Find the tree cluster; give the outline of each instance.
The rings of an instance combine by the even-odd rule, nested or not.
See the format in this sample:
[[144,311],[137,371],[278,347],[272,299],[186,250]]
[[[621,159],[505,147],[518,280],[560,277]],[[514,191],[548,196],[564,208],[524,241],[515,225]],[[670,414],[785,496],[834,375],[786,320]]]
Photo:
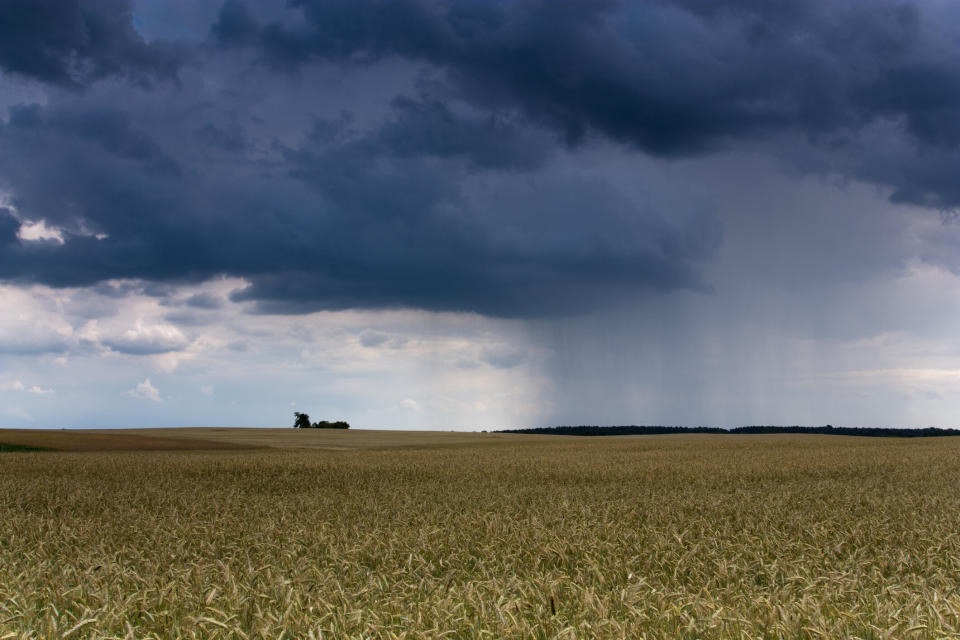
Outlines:
[[335,429],[349,429],[350,425],[345,421],[339,421],[331,422],[324,420],[312,423],[311,422],[308,414],[295,411],[294,413],[295,417],[294,428]]

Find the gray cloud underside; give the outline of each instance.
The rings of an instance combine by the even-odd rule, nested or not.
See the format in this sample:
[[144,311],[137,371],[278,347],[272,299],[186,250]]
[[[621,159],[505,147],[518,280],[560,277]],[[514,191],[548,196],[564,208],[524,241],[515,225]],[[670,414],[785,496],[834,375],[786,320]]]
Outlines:
[[815,1],[800,3],[767,3],[748,0],[624,3],[606,0],[455,2],[401,2],[297,0],[301,18],[292,24],[261,23],[242,0],[228,0],[212,32],[221,46],[253,48],[265,62],[286,71],[319,59],[366,64],[388,56],[406,56],[442,68],[452,92],[483,107],[519,109],[529,120],[557,128],[572,142],[594,131],[659,155],[687,154],[719,147],[746,136],[790,130],[840,145],[845,134],[877,119],[900,119],[917,143],[955,146],[960,139],[956,116],[960,95],[956,35],[939,23],[951,15],[924,15],[920,3]]
[[140,86],[148,87],[159,81],[173,80],[184,59],[184,52],[176,45],[164,43],[146,43],[133,26],[131,5],[125,0],[97,0],[91,3],[80,0],[5,0],[0,11],[0,69],[57,86],[78,89],[94,81],[111,76],[121,76]]
[[[677,192],[640,200],[575,170],[575,158],[594,142],[618,144],[646,155],[670,157],[715,153],[749,143],[809,172],[832,172],[882,185],[894,201],[948,209],[960,203],[960,182],[955,180],[960,138],[960,68],[951,10],[937,5],[852,2],[767,3],[758,1],[621,3],[610,1],[429,2],[303,1],[282,4],[226,2],[202,41],[172,43],[139,35],[130,5],[120,0],[92,4],[53,0],[39,4],[13,1],[0,8],[0,66],[10,82],[26,80],[48,88],[46,103],[14,105],[0,126],[0,192],[8,194],[8,208],[0,209],[0,279],[82,287],[121,277],[161,283],[204,279],[219,274],[242,275],[253,284],[233,297],[254,302],[260,311],[293,313],[318,309],[408,307],[513,316],[573,313],[642,292],[709,287],[704,269],[722,240],[719,221],[699,201]],[[369,87],[401,86],[384,99],[323,86],[320,79],[365,75]],[[65,243],[19,240],[20,224],[41,219],[61,230]],[[197,298],[187,306],[209,310],[221,302]],[[398,64],[409,71],[409,83],[392,77]]]

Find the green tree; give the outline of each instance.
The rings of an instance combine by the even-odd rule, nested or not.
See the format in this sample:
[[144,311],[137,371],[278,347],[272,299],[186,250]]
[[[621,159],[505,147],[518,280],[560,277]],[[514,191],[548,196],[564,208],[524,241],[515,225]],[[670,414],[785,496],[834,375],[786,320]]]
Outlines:
[[312,428],[323,429],[348,429],[350,428],[348,423],[344,421],[340,421],[332,422],[324,420],[311,424]]
[[294,412],[295,418],[294,428],[311,428],[310,418],[308,414],[296,411]]

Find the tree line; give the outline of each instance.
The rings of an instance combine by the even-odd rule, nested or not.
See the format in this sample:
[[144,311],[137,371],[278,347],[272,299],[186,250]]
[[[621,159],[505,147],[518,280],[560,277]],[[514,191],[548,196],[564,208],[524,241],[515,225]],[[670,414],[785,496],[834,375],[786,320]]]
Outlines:
[[294,428],[332,429],[349,429],[350,425],[345,421],[339,421],[331,422],[324,420],[312,423],[311,422],[308,414],[295,411],[294,413],[295,417]]
[[578,426],[561,426],[503,430],[498,433],[544,434],[586,436],[649,435],[692,433],[727,434],[817,434],[877,437],[915,437],[960,436],[960,430],[951,428],[925,428],[921,429],[865,427],[803,426],[745,426],[728,429],[715,427],[645,426],[630,425],[626,426],[607,426],[582,425]]

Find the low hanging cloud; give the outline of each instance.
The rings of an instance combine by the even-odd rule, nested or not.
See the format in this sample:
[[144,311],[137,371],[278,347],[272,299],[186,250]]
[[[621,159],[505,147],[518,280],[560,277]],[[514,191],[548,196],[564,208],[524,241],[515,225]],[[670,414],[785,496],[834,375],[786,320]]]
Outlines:
[[527,357],[527,353],[525,349],[514,347],[507,345],[487,347],[481,350],[480,359],[484,362],[492,366],[497,369],[508,369],[513,368],[523,363]]
[[359,335],[359,339],[362,346],[367,347],[377,347],[386,343],[391,339],[389,334],[371,329],[364,329]]

